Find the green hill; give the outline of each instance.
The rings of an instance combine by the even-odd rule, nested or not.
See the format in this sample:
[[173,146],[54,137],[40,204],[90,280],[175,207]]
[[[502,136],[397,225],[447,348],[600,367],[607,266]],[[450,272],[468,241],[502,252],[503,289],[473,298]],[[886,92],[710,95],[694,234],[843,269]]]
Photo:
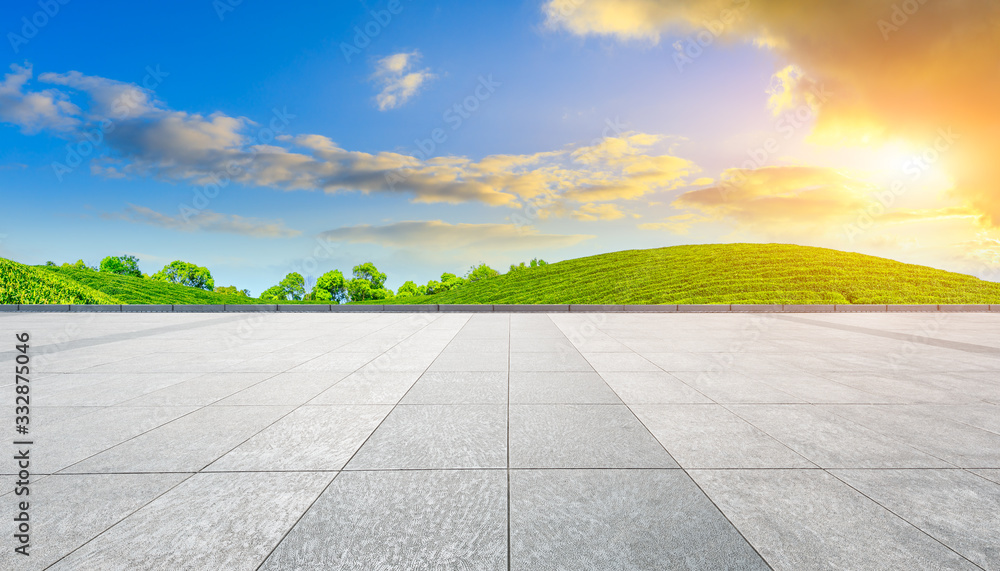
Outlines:
[[631,250],[580,258],[512,272],[434,295],[393,300],[387,303],[478,304],[675,304],[758,303],[789,304],[817,303],[856,304],[977,304],[1000,303],[1000,284],[981,280],[972,276],[865,255],[822,248],[777,244],[724,244],[680,246],[645,250]]
[[263,303],[256,299],[239,295],[223,294],[156,280],[118,275],[77,268],[49,267],[35,269],[68,279],[103,293],[117,300],[110,303],[135,304],[250,304]]
[[107,294],[77,282],[70,278],[64,277],[43,269],[24,265],[0,257],[0,304],[116,304],[120,302]]
[[262,303],[256,299],[235,295],[221,294],[165,282],[74,268],[30,266],[0,258],[0,304],[249,304]]

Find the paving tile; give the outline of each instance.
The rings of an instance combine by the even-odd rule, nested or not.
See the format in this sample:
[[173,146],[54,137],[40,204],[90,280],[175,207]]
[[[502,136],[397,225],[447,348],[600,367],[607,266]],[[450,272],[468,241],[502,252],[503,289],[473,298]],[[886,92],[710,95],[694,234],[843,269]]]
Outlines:
[[205,471],[267,471],[271,470],[292,471],[339,471],[361,446],[393,408],[389,405],[309,405],[297,409],[239,445],[207,467]]
[[388,416],[347,465],[346,470],[502,468],[507,467],[507,407],[503,405],[398,405]]
[[650,352],[640,351],[641,355],[665,371],[708,371],[720,366],[719,362],[713,354],[701,353],[694,353],[686,351],[664,352]]
[[709,403],[713,401],[688,385],[667,372],[604,372],[600,375],[626,404],[689,403]]
[[698,391],[714,401],[720,403],[804,403],[803,399],[780,390],[762,382],[754,380],[741,373],[733,371],[710,372],[690,372],[679,371],[671,373],[676,377]]
[[197,374],[187,373],[102,373],[98,374],[68,374],[44,380],[35,386],[44,386],[45,404],[52,406],[109,406],[121,403],[193,378]]
[[457,337],[447,344],[448,352],[463,353],[500,353],[507,354],[510,349],[510,343],[508,339],[468,339]]
[[512,405],[510,409],[510,467],[515,468],[676,468],[677,464],[625,405]]
[[905,405],[843,405],[833,409],[836,414],[865,426],[872,430],[960,467],[969,468],[1000,468],[1000,434],[985,430],[941,416],[927,413],[924,407]]
[[510,403],[524,404],[621,404],[621,401],[597,372],[510,372]]
[[[29,501],[30,517],[36,522],[31,531],[30,559],[14,553],[13,538],[5,537],[5,548],[0,553],[0,569],[43,569],[113,525],[190,476],[189,474],[96,474],[91,475],[59,475],[46,477],[32,483]],[[5,514],[16,514],[15,506],[26,498],[10,493],[0,499]]]
[[1000,483],[1000,469],[973,469],[968,470],[984,478],[997,483]]
[[354,371],[379,356],[381,352],[370,351],[366,352],[351,352],[335,351],[311,359],[289,369],[288,372],[342,372],[349,373]]
[[222,405],[300,405],[305,403],[347,376],[347,373],[314,372],[310,373],[280,373],[262,382],[240,391],[214,404]]
[[[973,403],[980,400],[978,396],[967,394],[948,381],[948,375],[936,378],[925,372],[898,372],[888,371],[880,373],[867,371],[855,371],[853,372],[825,372],[821,374],[826,378],[871,394],[877,395],[898,403]],[[954,378],[953,374],[949,377]]]
[[628,570],[653,569],[768,569],[767,565],[685,473],[678,470],[512,470],[510,477],[511,570],[531,571],[537,569],[605,569]]
[[396,404],[414,384],[420,375],[415,372],[382,372],[367,370],[356,372],[346,377],[312,399],[308,404]]
[[990,482],[963,470],[832,470],[834,475],[878,503],[978,565],[989,570],[1000,569],[1000,544],[997,540],[997,532],[1000,528],[1000,484]]
[[594,369],[599,372],[624,371],[645,371],[658,372],[662,370],[659,367],[638,354],[630,352],[626,353],[622,352],[598,352],[594,353],[583,353],[584,356]]
[[678,463],[682,468],[813,468],[814,464],[762,431],[737,416],[719,404],[685,404],[681,405],[635,405],[631,407],[635,414]]
[[510,352],[546,352],[550,353],[559,352],[577,352],[577,350],[571,342],[560,334],[560,337],[544,338],[512,337],[510,341]]
[[206,406],[236,393],[272,377],[274,373],[242,372],[240,373],[210,373],[193,378],[121,403],[120,406],[130,407],[167,406]]
[[775,570],[845,569],[860,570],[907,569],[977,569],[972,564],[922,532],[822,470],[690,470],[689,474],[737,528]]
[[427,369],[429,371],[507,371],[509,358],[507,354],[501,353],[469,353],[446,350],[439,355]]
[[[147,432],[65,469],[70,473],[153,472],[195,472],[202,469],[233,448],[292,410],[291,406],[273,406],[235,407],[214,406],[203,408]],[[150,454],[151,450],[170,451],[166,454]]]
[[156,569],[215,570],[224,569],[254,569],[259,565],[333,478],[333,473],[204,473],[196,474],[56,564],[52,569],[94,569],[109,570]]
[[507,476],[505,471],[462,470],[458,471],[390,471],[341,473],[296,525],[261,567],[261,571],[308,570],[435,569],[507,570]]
[[841,403],[899,403],[901,399],[897,396],[880,395],[868,392],[811,374],[803,371],[799,372],[785,370],[756,373],[744,372],[747,376],[808,402],[824,404]]
[[454,372],[430,371],[423,374],[400,401],[403,404],[506,404],[508,399],[508,374],[504,372]]
[[38,426],[33,434],[36,449],[38,453],[32,462],[33,472],[40,474],[53,473],[191,412],[196,407],[106,407],[89,414],[55,423]]
[[584,371],[593,371],[594,369],[584,357],[574,349],[574,351],[522,353],[510,353],[510,371],[535,372]]
[[728,405],[730,410],[785,445],[823,468],[950,468],[954,467],[938,457],[927,454],[879,431],[872,430],[841,416],[837,413],[848,405]]

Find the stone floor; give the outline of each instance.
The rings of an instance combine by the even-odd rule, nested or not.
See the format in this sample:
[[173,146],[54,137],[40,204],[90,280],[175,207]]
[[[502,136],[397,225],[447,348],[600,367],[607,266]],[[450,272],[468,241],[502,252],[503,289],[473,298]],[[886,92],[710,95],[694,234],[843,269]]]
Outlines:
[[[517,314],[0,314],[0,361],[5,363],[0,431],[4,441],[0,569],[367,569],[1000,569],[1000,314]],[[14,332],[31,333],[31,558],[13,554],[14,474]]]

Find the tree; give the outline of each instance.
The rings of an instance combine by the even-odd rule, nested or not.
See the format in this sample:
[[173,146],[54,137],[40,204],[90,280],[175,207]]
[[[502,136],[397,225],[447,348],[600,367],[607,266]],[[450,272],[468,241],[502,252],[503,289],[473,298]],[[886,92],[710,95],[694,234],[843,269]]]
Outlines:
[[356,279],[362,279],[368,281],[371,289],[376,290],[382,288],[387,278],[386,274],[378,271],[376,267],[370,261],[362,264],[358,265],[353,268],[353,277]]
[[240,290],[233,286],[223,286],[219,287],[216,287],[214,291],[217,293],[232,295],[237,295],[242,296],[249,297],[249,290],[247,289]]
[[56,263],[53,261],[46,261],[45,266],[48,267],[56,267]]
[[297,272],[293,272],[286,275],[286,277],[276,286],[283,289],[289,299],[297,301],[302,300],[302,298],[305,293],[305,282],[303,276]]
[[498,271],[491,268],[484,263],[482,263],[477,266],[472,266],[466,276],[466,280],[471,283],[500,275]]
[[287,292],[281,286],[273,286],[262,292],[259,299],[267,301],[287,301]]
[[138,258],[130,255],[123,255],[121,256],[110,256],[106,257],[100,262],[99,271],[118,275],[122,275],[136,277],[142,277],[142,273],[138,267]]
[[312,298],[316,300],[340,303],[348,299],[347,282],[340,270],[332,270],[320,276],[317,280],[312,292]]
[[420,292],[420,286],[417,286],[413,281],[409,280],[401,285],[398,289],[396,293],[396,297],[402,298],[415,296],[422,295]]
[[210,291],[214,291],[214,280],[211,275],[210,271],[206,268],[187,262],[176,260],[167,265],[160,271],[153,275],[151,279],[203,289]]
[[93,267],[87,266],[85,262],[81,258],[73,264],[66,263],[62,264],[62,268],[69,268],[85,270],[91,270],[95,271],[98,269]]
[[350,280],[347,284],[347,288],[349,295],[351,301],[364,301],[372,298],[372,292],[371,283],[366,279],[357,278]]

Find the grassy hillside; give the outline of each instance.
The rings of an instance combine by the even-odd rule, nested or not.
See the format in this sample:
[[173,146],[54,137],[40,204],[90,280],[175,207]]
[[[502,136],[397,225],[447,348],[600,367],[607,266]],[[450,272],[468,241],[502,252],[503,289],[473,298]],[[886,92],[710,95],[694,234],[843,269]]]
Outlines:
[[36,267],[32,269],[72,281],[102,293],[117,300],[108,303],[139,304],[250,304],[263,303],[256,299],[237,295],[221,294],[200,289],[165,282],[127,276],[123,276],[74,268],[51,267],[45,268]]
[[42,269],[24,265],[0,257],[0,304],[116,304],[121,302],[111,296],[70,279]]
[[631,250],[570,260],[515,272],[461,287],[441,294],[397,300],[391,303],[486,304],[538,303],[615,304],[811,303],[899,304],[1000,303],[1000,284],[981,280],[975,277],[876,257],[821,248],[776,244],[726,244],[681,246],[647,250]]

